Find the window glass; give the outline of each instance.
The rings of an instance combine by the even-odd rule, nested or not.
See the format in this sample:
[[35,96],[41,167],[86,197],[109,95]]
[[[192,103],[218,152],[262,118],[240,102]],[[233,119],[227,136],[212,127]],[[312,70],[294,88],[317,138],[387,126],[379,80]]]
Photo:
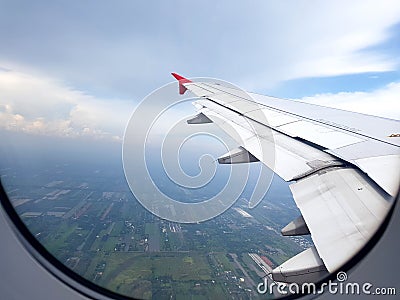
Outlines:
[[[218,106],[218,100],[192,96],[182,84],[189,81],[175,74],[177,81],[168,74],[176,68],[193,75],[217,76],[238,83],[246,90],[288,98],[399,120],[398,42],[400,30],[393,30],[399,21],[391,7],[383,5],[371,10],[376,16],[376,24],[358,12],[366,10],[364,4],[349,4],[344,15],[342,6],[320,8],[317,13],[301,4],[290,11],[284,6],[259,3],[259,8],[238,4],[159,3],[156,7],[143,3],[112,4],[108,2],[56,4],[51,1],[29,2],[5,1],[0,14],[0,177],[9,199],[21,219],[35,238],[58,260],[81,277],[118,294],[143,299],[254,299],[266,297],[256,290],[266,277],[270,279],[272,270],[313,245],[312,236],[282,236],[281,229],[301,215],[286,181],[275,175],[260,162],[241,164],[220,164],[217,160],[233,150],[238,160],[245,160],[247,153],[236,140],[240,138],[255,147],[254,136],[244,129],[229,125],[232,136],[207,121],[207,116],[197,116],[204,100]],[[280,116],[275,110],[268,122],[282,125],[291,123],[282,134],[326,154],[326,148],[303,137],[319,137],[328,132],[323,126],[314,131],[308,127],[299,134],[294,116]],[[344,146],[365,137],[354,137],[360,128],[347,127],[318,115],[318,121],[350,134],[339,143],[343,155],[348,155]],[[240,95],[240,99],[248,100],[249,95],[237,87],[220,80],[203,78],[201,82],[217,84],[210,90]],[[379,127],[372,124],[373,129],[386,144],[398,147],[399,131],[394,125],[389,132],[379,133]],[[254,103],[235,104],[233,100],[229,107],[232,115],[238,107],[256,115]],[[307,151],[305,164],[320,171],[320,159]],[[385,162],[385,171],[399,161],[393,156]],[[358,161],[371,171],[378,169],[371,161]],[[298,170],[289,153],[285,167]],[[379,192],[391,204],[390,196],[372,183]],[[380,155],[380,146],[374,145],[367,149]],[[274,149],[267,158],[274,162],[277,157]],[[220,125],[229,123],[216,113]],[[187,124],[188,118],[206,125]],[[324,137],[325,144],[333,145],[332,139]],[[251,122],[255,128],[260,128],[258,119]],[[236,125],[249,125],[240,118]],[[360,147],[354,155],[364,155]],[[287,107],[296,102],[284,100]],[[262,99],[260,95],[252,94],[251,98]],[[270,137],[270,128],[262,133]],[[306,171],[296,179],[308,176]],[[358,164],[352,161],[343,167]]]

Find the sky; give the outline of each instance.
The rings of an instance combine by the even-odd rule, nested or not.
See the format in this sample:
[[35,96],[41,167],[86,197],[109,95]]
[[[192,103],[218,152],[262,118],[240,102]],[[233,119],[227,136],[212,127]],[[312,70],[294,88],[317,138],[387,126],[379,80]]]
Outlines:
[[189,77],[211,77],[228,81],[248,91],[280,97],[289,98],[400,119],[400,1],[394,1],[186,1],[36,1],[0,0],[0,129],[4,130],[70,138],[81,137],[121,142],[125,127],[136,105],[152,91],[172,81],[171,72],[177,72]]

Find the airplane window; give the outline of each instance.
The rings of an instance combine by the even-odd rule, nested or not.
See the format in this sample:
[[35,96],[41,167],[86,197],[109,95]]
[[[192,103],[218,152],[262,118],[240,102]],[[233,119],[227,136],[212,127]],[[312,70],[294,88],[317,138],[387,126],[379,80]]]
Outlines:
[[[48,271],[67,285],[91,298],[106,297],[121,299],[266,299],[298,297],[314,291],[295,289],[305,283],[314,285],[316,294],[328,280],[340,282],[379,240],[389,221],[399,189],[400,150],[398,51],[400,9],[383,4],[376,8],[349,2],[343,15],[343,7],[329,4],[314,11],[303,5],[290,10],[284,5],[260,4],[259,10],[241,4],[189,3],[148,5],[127,3],[116,5],[107,2],[58,4],[45,1],[26,3],[23,9],[18,1],[5,1],[0,16],[0,168],[2,207],[17,235],[31,255]],[[367,13],[374,14],[373,23]]]

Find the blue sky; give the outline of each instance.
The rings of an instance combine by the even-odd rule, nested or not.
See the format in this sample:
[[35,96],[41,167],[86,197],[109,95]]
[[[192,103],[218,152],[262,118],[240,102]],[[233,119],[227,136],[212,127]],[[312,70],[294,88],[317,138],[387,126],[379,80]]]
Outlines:
[[0,0],[0,128],[39,134],[67,136],[94,136],[121,140],[124,128],[135,105],[150,92],[173,80],[169,72],[177,72],[190,77],[211,77],[225,80],[250,91],[282,97],[293,98],[351,109],[357,107],[356,102],[362,101],[366,113],[377,113],[376,106],[380,107],[379,114],[398,119],[400,84],[400,1],[392,1],[242,1],[233,3],[229,1],[142,1],[6,1]]

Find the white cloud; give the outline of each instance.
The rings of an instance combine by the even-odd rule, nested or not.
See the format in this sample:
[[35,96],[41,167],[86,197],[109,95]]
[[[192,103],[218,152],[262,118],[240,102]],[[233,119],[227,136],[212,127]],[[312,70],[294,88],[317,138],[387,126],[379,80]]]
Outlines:
[[[273,6],[268,14],[261,10],[257,14],[265,14],[265,21],[259,21],[259,15],[254,18],[260,28],[249,33],[252,40],[252,56],[246,56],[247,61],[241,67],[243,81],[241,83],[247,90],[255,90],[272,87],[277,83],[287,80],[310,77],[335,76],[368,72],[378,72],[394,70],[398,68],[400,62],[397,55],[382,51],[373,51],[369,48],[387,41],[393,36],[394,32],[392,27],[400,22],[400,1],[389,1],[380,2],[374,1],[351,1],[313,2],[307,1],[285,2]],[[250,67],[255,73],[242,72]]]
[[[0,72],[0,129],[19,131],[34,134],[75,137],[87,137],[107,139],[121,141],[125,126],[134,108],[134,102],[114,99],[101,99],[70,88],[57,81],[48,78],[30,75],[9,70]],[[400,82],[393,82],[381,88],[368,92],[361,91],[319,94],[313,96],[301,98],[301,101],[363,113],[396,119],[400,119]],[[177,120],[180,118],[169,116],[169,120]]]
[[26,9],[23,19],[18,19],[12,9],[18,12],[19,6],[13,1],[9,2],[10,11],[4,11],[0,19],[0,28],[8,28],[0,33],[2,43],[0,65],[7,66],[4,62],[31,66],[53,77],[60,78],[80,87],[87,87],[122,97],[137,95],[141,97],[170,79],[169,72],[176,71],[192,77],[208,76],[220,78],[237,84],[250,91],[259,92],[286,80],[300,78],[386,71],[398,68],[399,59],[396,53],[366,50],[389,40],[394,35],[393,26],[400,22],[400,0],[327,1],[291,1],[181,1],[161,3],[155,8],[146,2],[128,2],[117,5],[106,1],[60,4],[35,3],[35,9]]
[[309,97],[305,97],[300,100],[305,102],[342,109],[360,113],[368,114],[378,116],[400,120],[400,82],[393,82],[379,89],[369,92],[363,92],[359,91],[351,92],[347,92],[319,94]]
[[[101,1],[95,5],[87,4],[78,11],[72,2],[61,9],[43,4],[43,14],[39,14],[40,9],[26,11],[25,17],[17,22],[15,14],[3,12],[0,19],[0,27],[9,29],[0,33],[0,37],[3,42],[0,57],[0,128],[52,135],[110,137],[121,138],[127,121],[138,99],[126,101],[96,97],[73,87],[83,87],[99,94],[126,95],[142,97],[168,80],[170,71],[177,71],[189,76],[203,76],[218,77],[234,83],[249,91],[261,92],[289,79],[397,70],[400,62],[398,56],[388,52],[365,50],[389,40],[393,36],[392,27],[400,22],[400,2],[396,0],[376,1],[372,0],[323,2],[295,1],[273,1],[222,3],[213,1],[200,3],[183,1],[178,4],[163,3],[155,10],[149,8],[147,4],[127,3],[127,7],[117,7],[119,14],[109,14],[105,20],[104,13],[116,9],[114,5]],[[398,82],[375,91],[316,95],[305,100],[352,110],[398,118],[399,105],[394,93],[398,92]],[[60,77],[63,81],[53,80]],[[10,9],[16,4],[10,3]]]
[[134,106],[133,102],[123,101],[115,99],[100,99],[68,87],[59,82],[48,78],[7,70],[8,71],[0,71],[0,129],[19,131],[35,134],[76,137],[83,136],[116,140],[121,140],[125,125]]

